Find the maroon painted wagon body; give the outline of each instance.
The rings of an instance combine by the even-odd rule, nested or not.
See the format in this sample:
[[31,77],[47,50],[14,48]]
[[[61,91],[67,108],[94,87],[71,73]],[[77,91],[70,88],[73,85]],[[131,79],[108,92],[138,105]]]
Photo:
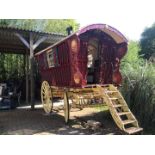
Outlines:
[[120,84],[122,79],[121,74],[119,70],[120,61],[127,51],[127,39],[119,31],[112,27],[105,24],[95,24],[88,26],[65,38],[61,41],[55,44],[36,54],[36,58],[38,62],[40,73],[43,81],[48,81],[51,86],[75,88],[76,87],[83,87],[89,84],[116,84],[116,85]]

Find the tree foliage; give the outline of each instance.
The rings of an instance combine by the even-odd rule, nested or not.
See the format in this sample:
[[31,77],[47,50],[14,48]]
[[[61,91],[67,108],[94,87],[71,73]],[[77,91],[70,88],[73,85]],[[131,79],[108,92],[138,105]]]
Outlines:
[[138,42],[134,41],[130,41],[128,47],[128,51],[124,58],[123,59],[121,64],[121,68],[123,71],[124,73],[128,68],[130,63],[131,65],[132,63],[132,65],[135,69],[139,64],[139,63],[143,61],[140,57],[138,53],[140,50],[140,46]]
[[1,19],[0,22],[0,26],[7,26],[12,27],[25,29],[29,30],[33,30],[47,32],[52,32],[66,34],[66,29],[68,26],[72,26],[73,27],[73,31],[77,31],[79,27],[79,24],[73,19]]
[[23,55],[15,54],[8,54],[0,53],[0,82],[5,81],[12,79],[17,80],[15,79],[22,78],[24,74],[24,57]]
[[140,54],[143,58],[148,59],[154,54],[155,54],[155,24],[154,24],[150,27],[145,29],[143,33],[142,32],[142,37],[140,41],[141,50],[139,52],[139,56]]

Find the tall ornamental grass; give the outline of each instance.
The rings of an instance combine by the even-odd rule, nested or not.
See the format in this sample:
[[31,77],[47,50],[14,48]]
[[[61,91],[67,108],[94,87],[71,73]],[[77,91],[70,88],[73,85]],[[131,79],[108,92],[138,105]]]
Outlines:
[[122,87],[120,88],[123,95],[129,106],[131,110],[135,115],[138,120],[140,125],[145,129],[147,129],[151,126],[154,126],[155,124],[155,65],[151,63],[146,61],[146,62],[140,60],[140,59],[135,63],[125,63],[125,64],[122,68],[123,80]]

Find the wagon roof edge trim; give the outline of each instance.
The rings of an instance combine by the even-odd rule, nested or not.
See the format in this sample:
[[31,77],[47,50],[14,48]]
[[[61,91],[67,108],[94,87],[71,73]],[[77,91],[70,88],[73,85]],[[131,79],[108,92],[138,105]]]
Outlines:
[[75,32],[68,36],[59,41],[52,45],[44,49],[39,52],[36,53],[35,56],[39,55],[45,51],[50,49],[57,45],[58,45],[64,41],[64,40],[68,39],[73,36],[77,34],[78,31]]

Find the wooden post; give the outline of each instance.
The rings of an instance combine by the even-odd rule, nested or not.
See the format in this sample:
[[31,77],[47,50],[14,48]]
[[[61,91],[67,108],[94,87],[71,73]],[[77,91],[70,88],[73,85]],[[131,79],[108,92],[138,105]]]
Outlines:
[[[18,37],[23,44],[29,49],[30,49],[30,53],[29,62],[28,64],[28,54],[25,56],[27,56],[26,75],[26,103],[28,103],[29,95],[29,82],[28,73],[30,76],[30,91],[31,101],[30,99],[31,105],[31,106],[32,111],[35,107],[34,93],[35,89],[34,91],[35,86],[33,85],[35,85],[34,80],[34,50],[43,42],[47,39],[47,36],[43,36],[34,43],[33,35],[31,31],[30,34],[29,43],[21,34],[17,33],[14,33],[14,35]],[[30,65],[30,69],[29,71],[29,67]]]
[[26,57],[26,72],[25,70],[26,76],[26,104],[28,104],[29,100],[29,76],[28,78],[29,72],[29,55],[27,50],[25,57]]
[[[23,54],[23,75],[25,79],[26,75],[26,65],[27,59],[26,58],[26,54]],[[27,54],[27,51],[26,52]]]
[[33,42],[33,35],[34,34],[30,33],[30,87],[31,101],[31,110],[34,110],[35,106],[34,99],[34,57]]

